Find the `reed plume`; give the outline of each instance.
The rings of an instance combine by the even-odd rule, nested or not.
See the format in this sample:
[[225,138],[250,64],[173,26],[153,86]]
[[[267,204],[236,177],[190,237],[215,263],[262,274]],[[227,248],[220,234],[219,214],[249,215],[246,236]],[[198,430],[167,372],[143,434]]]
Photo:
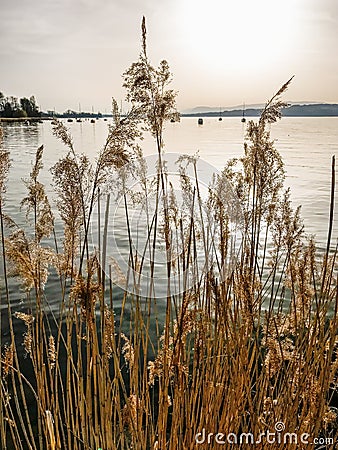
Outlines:
[[1,124],[0,126],[0,193],[2,203],[3,201],[3,196],[6,191],[6,179],[9,171],[10,165],[10,163],[9,152],[3,148],[3,132]]

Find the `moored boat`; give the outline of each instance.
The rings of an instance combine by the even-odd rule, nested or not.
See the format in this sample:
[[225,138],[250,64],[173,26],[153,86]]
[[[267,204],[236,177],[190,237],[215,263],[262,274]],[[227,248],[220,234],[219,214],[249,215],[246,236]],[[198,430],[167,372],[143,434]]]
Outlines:
[[245,113],[245,104],[243,104],[243,109],[241,122],[244,123],[246,122]]

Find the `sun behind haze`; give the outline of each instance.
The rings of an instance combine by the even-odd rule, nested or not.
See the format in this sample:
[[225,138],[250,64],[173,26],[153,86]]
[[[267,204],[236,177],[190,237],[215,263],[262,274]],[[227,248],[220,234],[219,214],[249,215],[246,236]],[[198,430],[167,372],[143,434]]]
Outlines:
[[[215,0],[205,1],[188,0],[182,2],[181,15],[186,18],[181,24],[188,57],[195,66],[197,74],[202,66],[202,72],[197,76],[197,80],[202,79],[210,86],[214,84],[221,86],[218,93],[219,97],[226,91],[226,87],[221,88],[223,79],[230,92],[234,89],[242,90],[242,96],[254,102],[258,100],[255,86],[264,84],[273,72],[277,73],[276,67],[281,73],[273,80],[278,84],[286,76],[291,75],[295,65],[295,56],[299,52],[302,41],[302,28],[300,23],[301,7],[303,2],[299,0],[286,0],[281,3],[267,0],[254,1],[250,0],[234,1]],[[227,99],[222,97],[223,103]],[[243,98],[238,97],[237,102]],[[236,102],[235,96],[232,102]]]
[[269,66],[276,53],[281,58],[286,59],[292,48],[301,37],[301,33],[297,26],[298,7],[300,2],[296,0],[284,0],[282,8],[276,9],[276,3],[270,0],[261,0],[257,1],[247,0],[229,2],[222,0],[204,1],[188,0],[182,3],[182,15],[188,19],[183,24],[186,35],[186,41],[195,58],[203,59],[207,70],[212,73],[215,68],[224,71],[241,71],[245,73],[249,68],[256,71]]

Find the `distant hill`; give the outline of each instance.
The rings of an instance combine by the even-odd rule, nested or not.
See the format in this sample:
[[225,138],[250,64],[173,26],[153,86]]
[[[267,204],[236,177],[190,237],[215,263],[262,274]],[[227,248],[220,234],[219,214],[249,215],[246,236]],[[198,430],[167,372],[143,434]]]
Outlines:
[[[316,103],[312,103],[310,104],[292,104],[282,110],[282,115],[292,117],[313,117],[338,116],[338,104]],[[221,115],[224,117],[235,117],[242,116],[243,112],[242,107],[235,107],[232,109],[225,108],[221,111],[210,107],[202,107],[202,109],[194,108],[192,111],[196,110],[196,112],[181,113],[182,116],[196,116],[215,117]],[[245,115],[249,117],[254,117],[259,116],[264,106],[264,105],[251,105],[245,108]]]
[[293,105],[287,108],[282,111],[283,116],[305,116],[303,117],[310,116],[338,116],[338,104],[311,104],[307,105]]
[[[214,112],[219,114],[220,111],[230,111],[242,109],[244,107],[241,105],[238,105],[234,106],[226,106],[228,107],[221,106],[217,107],[211,106],[199,106],[189,109],[182,111],[181,112],[182,115],[199,114],[205,113]],[[264,106],[263,102],[262,104],[253,104],[247,105],[247,108],[259,109],[264,107]]]

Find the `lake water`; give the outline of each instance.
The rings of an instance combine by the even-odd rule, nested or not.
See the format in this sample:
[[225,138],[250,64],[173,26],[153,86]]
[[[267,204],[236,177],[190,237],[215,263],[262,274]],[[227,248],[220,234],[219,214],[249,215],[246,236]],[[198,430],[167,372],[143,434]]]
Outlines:
[[[316,239],[320,248],[324,249],[327,235],[330,199],[331,157],[338,154],[338,118],[292,118],[288,117],[271,126],[271,134],[275,141],[275,145],[281,154],[285,163],[286,173],[286,186],[290,187],[294,206],[302,205],[302,215],[307,233],[316,235]],[[221,121],[216,118],[205,118],[202,126],[197,125],[197,118],[182,118],[180,123],[170,123],[166,125],[165,136],[165,151],[169,153],[192,155],[199,151],[202,181],[208,176],[202,172],[212,170],[219,171],[230,158],[239,157],[243,154],[243,145],[247,127],[237,118],[225,118]],[[18,122],[3,123],[4,139],[4,148],[10,151],[12,166],[9,174],[6,207],[6,213],[10,215],[20,224],[24,223],[24,215],[19,210],[19,204],[25,193],[25,188],[21,180],[28,176],[38,147],[44,143],[44,166],[39,180],[46,184],[47,191],[52,194],[50,168],[67,150],[62,143],[52,135],[52,124],[48,121],[27,125]],[[94,125],[88,121],[67,123],[74,140],[75,150],[88,154],[94,161],[97,151],[101,149],[107,135],[108,122],[99,119]],[[148,135],[142,143],[144,154],[149,157],[156,154],[156,146]],[[334,225],[333,246],[338,236],[338,227]],[[126,240],[125,232],[121,230],[120,241]],[[335,218],[337,224],[338,215],[336,207]]]
[[[271,126],[271,134],[275,141],[275,145],[283,157],[287,173],[286,186],[290,186],[294,205],[302,205],[302,213],[307,233],[316,235],[321,244],[326,240],[330,193],[331,161],[332,155],[338,154],[338,117],[306,118],[292,118],[288,117]],[[241,123],[239,118],[226,118],[221,121],[216,118],[205,118],[202,126],[197,125],[197,118],[182,118],[180,123],[168,123],[165,132],[165,152],[194,155],[198,150],[201,159],[214,166],[219,171],[230,158],[242,156],[244,144],[246,125]],[[46,183],[48,191],[51,191],[49,169],[67,150],[52,134],[52,126],[49,121],[28,125],[17,123],[3,123],[5,149],[10,150],[12,165],[8,183],[7,210],[18,218],[18,203],[24,194],[25,189],[21,179],[27,177],[37,148],[44,143],[44,168],[41,173],[41,180]],[[94,158],[97,151],[103,146],[107,133],[107,123],[100,119],[94,125],[87,121],[80,123],[66,123],[73,136],[76,150],[85,153]],[[147,137],[142,144],[145,155],[156,154],[156,149],[151,138]]]

